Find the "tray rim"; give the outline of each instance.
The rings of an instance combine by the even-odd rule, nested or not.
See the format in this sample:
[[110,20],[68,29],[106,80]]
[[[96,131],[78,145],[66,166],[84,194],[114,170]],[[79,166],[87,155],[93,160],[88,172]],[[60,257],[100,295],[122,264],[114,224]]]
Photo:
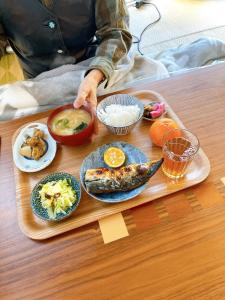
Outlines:
[[[50,234],[41,234],[28,230],[23,220],[21,212],[20,200],[17,192],[16,196],[17,218],[19,227],[22,232],[28,237],[35,240],[44,240],[83,226],[97,221],[101,219],[126,210],[145,204],[160,198],[183,190],[196,185],[204,181],[208,176],[210,172],[211,168],[210,163],[208,158],[200,146],[198,154],[204,161],[204,166],[205,172],[203,176],[199,176],[194,183],[177,189],[172,190],[168,193],[163,194],[159,196],[155,195],[150,199],[143,201],[140,203],[136,203],[135,198],[129,202],[132,202],[129,207],[123,207],[128,202],[121,202],[117,204],[113,204],[109,203],[106,205],[112,205],[114,206],[108,214],[102,215],[97,214],[89,220],[81,225],[77,226],[76,227],[77,219],[70,223],[67,229],[62,229],[55,232],[51,229]],[[127,94],[133,95],[142,100],[143,97],[146,98],[146,95],[155,97],[159,97],[160,101],[164,101],[167,107],[167,111],[172,119],[176,121],[181,128],[186,128],[182,122],[176,114],[172,109],[166,100],[163,96],[156,92],[151,90],[140,90]],[[17,129],[12,138],[12,143],[14,142],[16,137],[18,133],[23,127],[28,125],[28,123],[32,123],[32,121],[22,125],[19,129]],[[16,178],[16,173],[17,171],[14,163],[14,175]],[[37,122],[41,123],[42,119],[40,118]],[[16,191],[17,189],[17,182],[15,179]],[[115,209],[115,206],[120,207],[119,209]]]

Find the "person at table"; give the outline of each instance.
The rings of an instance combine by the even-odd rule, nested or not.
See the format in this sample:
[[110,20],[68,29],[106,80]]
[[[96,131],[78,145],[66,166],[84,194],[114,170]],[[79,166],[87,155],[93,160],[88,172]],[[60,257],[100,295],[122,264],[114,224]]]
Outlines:
[[128,14],[124,0],[41,0],[22,0],[18,1],[4,0],[0,0],[0,56],[4,55],[7,43],[8,42],[17,56],[22,67],[25,78],[33,78],[41,73],[66,64],[74,64],[92,57],[94,57],[79,87],[78,94],[74,105],[79,108],[86,100],[95,109],[97,102],[96,93],[98,85],[105,80],[106,86],[112,75],[116,64],[130,49],[132,41],[132,37],[128,30]]

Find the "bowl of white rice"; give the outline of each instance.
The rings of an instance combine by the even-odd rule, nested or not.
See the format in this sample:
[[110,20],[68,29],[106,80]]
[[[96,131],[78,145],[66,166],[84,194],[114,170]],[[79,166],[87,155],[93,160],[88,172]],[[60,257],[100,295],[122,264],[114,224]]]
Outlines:
[[111,96],[110,96],[101,101],[97,107],[97,116],[100,122],[104,124],[108,129],[111,133],[118,135],[126,135],[132,130],[142,117],[144,112],[144,104],[135,97],[127,94],[116,94]]

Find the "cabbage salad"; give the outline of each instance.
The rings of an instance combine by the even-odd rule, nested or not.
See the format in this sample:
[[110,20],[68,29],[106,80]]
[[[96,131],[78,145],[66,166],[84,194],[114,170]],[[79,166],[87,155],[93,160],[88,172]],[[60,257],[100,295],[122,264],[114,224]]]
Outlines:
[[59,179],[61,180],[47,182],[47,183],[43,184],[41,189],[39,192],[40,197],[43,208],[47,209],[49,217],[53,219],[55,218],[57,214],[61,213],[66,214],[66,210],[74,204],[77,200],[77,198],[76,193],[72,187],[70,182],[66,179]]

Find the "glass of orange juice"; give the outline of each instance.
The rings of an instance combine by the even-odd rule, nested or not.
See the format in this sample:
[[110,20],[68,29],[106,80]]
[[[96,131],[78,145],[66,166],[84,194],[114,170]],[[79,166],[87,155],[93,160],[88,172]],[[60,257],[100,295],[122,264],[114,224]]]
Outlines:
[[162,148],[164,160],[162,167],[164,174],[170,178],[175,179],[182,178],[185,174],[189,165],[198,151],[200,146],[198,138],[194,134],[188,130],[184,129],[173,129],[166,133],[163,139],[163,146]]

